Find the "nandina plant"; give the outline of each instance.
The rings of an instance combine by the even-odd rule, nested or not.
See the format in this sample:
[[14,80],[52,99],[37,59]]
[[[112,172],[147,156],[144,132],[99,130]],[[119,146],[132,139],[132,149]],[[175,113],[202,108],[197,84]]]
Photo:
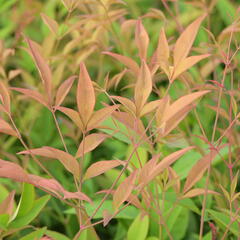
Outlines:
[[[0,84],[0,96],[1,106],[0,131],[21,143],[21,150],[4,154],[6,159],[0,159],[0,177],[23,183],[23,189],[18,207],[14,207],[14,191],[9,194],[0,206],[0,216],[1,237],[16,236],[26,228],[33,228],[29,224],[45,206],[50,197],[56,198],[66,206],[65,214],[74,215],[78,226],[73,230],[69,229],[68,237],[44,228],[37,229],[24,237],[40,239],[44,234],[55,239],[102,239],[98,225],[111,228],[113,221],[117,219],[120,231],[117,239],[183,239],[188,234],[190,219],[196,215],[199,222],[197,234],[189,235],[192,239],[196,236],[200,239],[236,239],[239,234],[239,193],[237,189],[238,173],[235,169],[239,164],[236,156],[238,135],[234,130],[238,125],[239,116],[233,79],[235,71],[234,62],[238,52],[238,44],[234,53],[232,45],[236,22],[222,32],[220,40],[216,41],[210,31],[206,30],[207,37],[214,39],[215,48],[220,49],[218,53],[202,47],[192,47],[201,25],[209,16],[203,13],[182,30],[176,40],[169,39],[166,35],[167,27],[161,26],[156,46],[153,50],[149,35],[143,24],[143,18],[126,20],[121,23],[122,32],[134,30],[135,35],[133,40],[137,58],[127,56],[120,52],[109,51],[108,46],[103,46],[104,50],[100,54],[101,61],[111,62],[110,66],[114,66],[115,61],[125,65],[125,69],[118,72],[111,78],[109,74],[100,73],[100,79],[92,80],[94,75],[87,66],[92,56],[78,57],[65,80],[61,82],[53,78],[66,67],[58,68],[66,64],[66,59],[56,53],[58,45],[66,44],[64,37],[78,35],[75,39],[71,40],[63,53],[72,58],[70,50],[74,50],[75,43],[79,36],[75,31],[78,26],[85,26],[86,36],[91,28],[97,27],[97,21],[88,26],[85,18],[76,23],[68,22],[74,9],[81,9],[81,5],[71,4],[67,1],[63,1],[68,13],[65,23],[70,25],[68,31],[61,33],[59,23],[44,14],[40,15],[56,40],[56,46],[51,56],[46,57],[42,47],[25,35],[26,50],[31,56],[41,79],[41,83],[27,88],[13,85],[10,81],[22,72],[18,69],[2,78]],[[18,125],[17,112],[26,101],[39,105],[47,110],[60,140],[57,148],[54,144],[33,146],[30,134],[25,134]],[[121,144],[126,154],[108,159],[96,158],[95,152],[104,151],[104,143],[106,150],[108,145]],[[100,27],[111,25],[111,21],[116,21],[124,15],[123,9],[112,9],[110,3],[104,8],[108,15],[105,22],[100,22]],[[203,80],[196,83],[187,71],[202,63],[201,73]],[[214,70],[215,62],[225,64],[220,80],[207,78]],[[221,171],[228,170],[230,189],[221,179]],[[49,194],[36,200],[33,186]],[[216,113],[207,127],[203,122],[212,109]],[[121,219],[129,223],[127,230],[122,230]],[[64,174],[56,174],[57,170],[53,166],[64,169]],[[168,86],[158,87],[162,79]],[[121,83],[124,91],[115,91]],[[206,113],[201,109],[205,107],[209,104]],[[22,82],[23,87],[30,84]],[[190,55],[194,50],[197,55]],[[43,132],[46,125],[41,125]],[[226,81],[231,81],[227,86]],[[104,101],[100,102],[100,96]]]

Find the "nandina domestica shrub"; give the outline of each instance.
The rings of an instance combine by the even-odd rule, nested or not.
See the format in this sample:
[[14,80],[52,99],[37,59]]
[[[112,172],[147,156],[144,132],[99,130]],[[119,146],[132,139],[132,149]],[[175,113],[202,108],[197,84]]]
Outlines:
[[[144,2],[148,8],[141,7],[134,1],[65,1],[41,2],[10,1],[0,9],[21,27],[11,26],[7,20],[2,22],[7,31],[0,33],[4,38],[0,46],[0,130],[1,136],[0,187],[3,194],[0,200],[0,238],[5,239],[72,239],[76,240],[103,239],[151,240],[164,239],[237,239],[240,235],[239,200],[239,112],[238,108],[239,94],[239,36],[239,12],[230,1],[161,1],[161,8],[154,5],[154,1]],[[216,19],[221,23],[220,27],[215,26]],[[14,10],[15,16],[7,13]]]

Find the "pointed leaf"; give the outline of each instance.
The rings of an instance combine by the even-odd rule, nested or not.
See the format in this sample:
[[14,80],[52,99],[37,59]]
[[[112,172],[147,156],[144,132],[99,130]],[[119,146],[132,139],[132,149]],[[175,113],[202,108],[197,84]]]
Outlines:
[[0,204],[0,215],[3,214],[7,214],[11,215],[12,214],[14,205],[14,201],[15,191],[12,191]]
[[14,90],[23,94],[37,101],[41,104],[47,107],[47,108],[51,108],[50,107],[44,96],[42,95],[38,92],[34,90],[27,89],[21,88],[11,87],[10,89]]
[[152,112],[154,110],[160,105],[163,100],[161,99],[159,100],[157,100],[146,103],[143,108],[140,115],[141,117],[147,114]]
[[188,105],[190,104],[198,98],[211,91],[206,90],[205,91],[201,91],[189,94],[182,97],[181,97],[172,104],[167,108],[162,121],[167,121],[172,117],[179,112]]
[[45,24],[47,25],[51,32],[55,34],[56,35],[58,35],[58,29],[59,27],[57,22],[53,19],[43,13],[41,13],[41,16]]
[[161,68],[166,74],[169,78],[170,74],[169,65],[169,50],[168,42],[166,37],[164,28],[162,28],[160,32],[158,44],[155,54],[156,54],[155,56],[156,60],[156,64],[159,64]]
[[139,114],[145,104],[152,90],[152,79],[150,71],[145,61],[142,61],[142,63],[138,78],[135,87],[135,91],[134,96],[136,108],[136,109]]
[[113,205],[115,209],[118,209],[124,201],[126,201],[132,192],[133,188],[134,190],[135,179],[136,181],[138,171],[134,171],[120,184],[116,190],[113,195]]
[[203,16],[201,16],[198,18],[188,26],[180,36],[177,41],[174,48],[174,68],[177,67],[178,63],[179,65],[183,59],[187,57],[194,41],[199,28],[201,23],[205,17],[205,15]]
[[146,60],[147,56],[147,52],[149,43],[149,38],[148,34],[145,29],[140,19],[139,19],[136,24],[135,35],[135,41],[138,48],[139,55],[140,59],[142,59]]
[[9,124],[4,120],[0,118],[0,132],[10,135],[17,137],[18,137],[18,135],[16,131],[9,125],[11,124]]
[[126,66],[137,76],[139,72],[139,67],[136,62],[131,59],[131,58],[124,56],[114,53],[108,52],[104,52],[102,53],[110,56],[116,59],[120,62]]
[[93,85],[84,63],[80,63],[80,71],[78,84],[77,93],[77,104],[79,113],[83,123],[86,126],[90,118],[93,113],[95,104],[95,95]]
[[77,126],[82,132],[84,128],[83,125],[83,124],[81,120],[78,112],[72,109],[64,107],[56,107],[56,109],[62,112],[68,116]]
[[119,105],[112,105],[114,106],[109,106],[99,110],[93,113],[92,117],[91,118],[88,123],[87,130],[88,131],[93,130],[91,129],[96,128],[107,118],[117,109],[118,109]]
[[135,114],[136,112],[136,108],[134,103],[130,100],[124,97],[118,96],[111,96],[111,98],[115,99],[128,109],[131,113]]
[[10,113],[10,97],[9,92],[7,88],[3,82],[1,80],[0,83],[0,104],[1,102],[4,109],[7,113]]
[[183,195],[182,199],[185,198],[191,198],[196,196],[203,195],[204,195],[206,191],[207,194],[214,194],[218,195],[220,194],[216,192],[211,190],[207,190],[207,191],[204,189],[198,188],[194,188],[196,189],[193,189],[184,194],[184,197]]
[[77,160],[71,155],[61,150],[46,146],[47,147],[38,148],[20,152],[17,154],[30,154],[37,155],[53,159],[58,159],[68,171],[78,178],[80,173],[79,172],[79,166]]
[[193,185],[195,185],[195,183],[201,179],[204,173],[207,169],[213,160],[217,155],[217,151],[215,150],[211,150],[210,152],[201,159],[193,166],[188,175],[185,183],[183,192],[185,193],[189,190],[190,190]]
[[116,160],[110,160],[106,161],[100,161],[93,164],[87,169],[85,174],[84,179],[87,179],[92,178],[101,174],[111,169],[120,165],[124,165],[124,161]]
[[80,157],[89,152],[93,150],[99,145],[109,136],[105,134],[95,133],[94,133],[87,136],[83,142],[83,139],[80,145],[76,154],[76,157]]
[[28,44],[32,55],[34,59],[36,65],[38,69],[40,75],[42,79],[44,86],[49,98],[50,101],[51,99],[52,84],[51,82],[52,78],[52,74],[50,68],[40,53],[38,47],[36,43],[28,38],[26,38],[26,40]]
[[182,149],[171,154],[166,157],[157,164],[152,170],[149,174],[148,182],[155,178],[156,177],[166,169],[178,159],[188,151],[194,148],[195,147],[190,146],[189,147]]
[[171,82],[175,80],[178,76],[187,70],[198,62],[210,56],[210,54],[205,54],[201,55],[188,57],[184,59],[178,64],[176,68],[174,68],[173,76],[171,78]]
[[57,91],[56,95],[55,106],[60,106],[63,101],[70,90],[74,81],[76,77],[77,76],[72,76],[70,77],[61,84]]

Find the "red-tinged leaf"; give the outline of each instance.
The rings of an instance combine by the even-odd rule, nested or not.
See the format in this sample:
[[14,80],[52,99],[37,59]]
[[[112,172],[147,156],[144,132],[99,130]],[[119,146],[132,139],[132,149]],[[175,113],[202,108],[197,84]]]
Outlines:
[[0,215],[3,214],[7,214],[11,215],[13,211],[14,203],[14,201],[15,191],[13,191],[1,202],[0,207]]
[[57,22],[53,19],[43,13],[41,13],[41,16],[45,24],[47,25],[51,32],[55,34],[56,35],[58,35],[58,29],[59,27]]
[[78,112],[72,109],[64,107],[57,107],[56,109],[62,112],[66,115],[76,124],[78,128],[81,128],[79,129],[83,132],[84,129],[83,124],[81,120]]
[[117,109],[118,109],[119,105],[112,105],[114,106],[109,106],[99,110],[93,113],[93,114],[91,118],[88,123],[87,127],[87,131],[89,131],[95,128],[96,128],[107,118]]
[[122,123],[127,127],[132,130],[144,139],[146,139],[146,142],[150,143],[145,132],[145,128],[141,120],[135,118],[132,114],[123,112],[114,112],[112,115],[113,117]]
[[86,126],[93,113],[95,104],[95,95],[93,85],[84,63],[80,63],[80,71],[78,84],[77,93],[77,104],[79,113],[83,123],[86,128]]
[[110,213],[109,212],[106,208],[105,211],[104,209],[102,215],[103,213],[103,225],[104,227],[107,226],[107,225],[111,220],[113,217],[114,216]]
[[46,146],[47,147],[38,148],[20,152],[17,154],[31,154],[45,157],[53,159],[57,159],[62,163],[64,167],[76,177],[78,178],[80,173],[79,172],[79,166],[77,160],[71,155],[61,150]]
[[8,74],[8,79],[11,80],[17,76],[22,72],[20,69],[15,69],[17,70],[10,70]]
[[18,137],[18,135],[16,131],[12,128],[10,124],[9,124],[4,120],[0,118],[0,132],[4,133],[8,135],[12,135],[13,136]]
[[162,127],[160,126],[164,123],[163,121],[165,114],[170,105],[170,100],[169,96],[165,96],[167,97],[164,97],[160,103],[156,112],[156,123],[157,127]]
[[0,83],[0,102],[1,102],[4,109],[4,111],[7,111],[5,112],[10,113],[11,109],[10,111],[10,97],[9,92],[7,88],[3,82],[1,80]]
[[141,114],[140,113],[148,98],[151,93],[152,89],[152,79],[150,71],[145,61],[142,61],[141,69],[140,69],[137,81],[135,87],[134,97],[135,101],[136,109],[137,114]]
[[72,76],[70,77],[61,84],[57,91],[56,96],[55,102],[55,106],[60,106],[63,101],[70,90],[74,81],[76,77],[77,76]]
[[124,165],[124,161],[116,160],[110,160],[106,161],[100,161],[93,164],[87,169],[85,174],[84,179],[87,179],[92,178],[101,174],[107,171],[120,165]]
[[149,38],[148,34],[145,29],[140,19],[139,19],[136,24],[135,35],[135,41],[138,48],[139,55],[140,59],[142,59],[146,60],[147,56],[147,52],[149,43]]
[[185,183],[183,192],[185,193],[191,189],[191,187],[195,185],[195,183],[201,179],[204,173],[210,165],[211,163],[217,155],[217,151],[215,150],[211,150],[208,154],[204,156],[193,166],[188,175]]
[[185,153],[194,148],[195,147],[190,146],[190,147],[185,148],[175,152],[169,155],[159,162],[155,167],[149,174],[148,181],[149,182],[156,177],[166,169],[178,159],[185,154]]
[[48,179],[34,175],[30,174],[28,175],[30,180],[29,183],[43,190],[44,191],[50,192],[52,193],[59,198],[68,199],[77,199],[86,201],[91,202],[91,199],[81,192],[70,192],[64,189],[60,183],[54,179]]
[[136,108],[134,103],[130,100],[124,97],[118,96],[112,96],[110,97],[116,100],[121,103],[124,107],[126,107],[127,110],[135,115],[136,111]]
[[121,205],[122,204],[127,200],[132,192],[133,188],[134,189],[138,171],[137,170],[133,172],[118,186],[118,187],[116,190],[113,195],[113,205],[115,209],[118,209]]
[[135,61],[128,57],[120,55],[115,53],[108,52],[104,52],[102,53],[110,56],[116,59],[120,62],[126,66],[137,76],[139,72],[139,67],[137,63]]
[[165,33],[164,28],[162,28],[160,32],[158,44],[156,51],[156,55],[155,56],[156,60],[156,64],[159,64],[160,68],[165,72],[168,77],[170,76],[169,63],[169,48],[167,39]]
[[93,150],[99,145],[109,136],[105,134],[95,133],[94,133],[87,136],[86,137],[84,141],[83,139],[77,151],[76,156],[76,157],[80,157],[89,152]]
[[174,68],[176,68],[187,56],[192,46],[199,28],[201,23],[205,17],[205,15],[203,16],[201,16],[198,18],[187,27],[178,39],[175,45],[174,50]]
[[18,165],[14,163],[0,159],[0,177],[13,179],[13,180],[21,182],[28,182],[29,180],[28,176],[22,168]]
[[162,132],[160,134],[162,137],[167,135],[175,128],[176,128],[179,123],[185,118],[189,111],[193,109],[195,106],[194,104],[190,104],[186,106],[178,112],[166,122],[165,123],[163,129],[162,127]]
[[206,94],[211,91],[206,90],[205,91],[201,91],[189,94],[182,97],[181,97],[172,104],[167,108],[162,120],[162,122],[167,121],[171,118],[176,114],[186,107],[186,106],[190,104],[200,97]]
[[50,68],[40,53],[39,49],[36,43],[33,41],[27,38],[26,39],[26,40],[28,44],[32,55],[34,59],[36,65],[38,69],[39,73],[41,77],[46,91],[48,95],[49,101],[51,101],[51,97],[52,85],[51,81],[52,79],[52,74]]
[[200,195],[204,195],[205,193],[207,194],[211,194],[220,195],[220,194],[216,192],[211,190],[207,190],[207,191],[204,189],[198,188],[194,188],[196,189],[193,189],[184,194],[181,198],[183,199],[186,198],[190,198],[195,197]]
[[173,183],[173,187],[174,187],[176,192],[179,193],[180,191],[181,186],[180,179],[180,178],[177,174],[173,169],[174,168],[170,167],[168,169],[169,173],[169,177],[170,179]]
[[49,193],[49,192],[55,196],[59,198],[63,198],[65,199],[69,198],[73,198],[90,202],[92,201],[83,193],[79,192],[69,192],[63,188],[61,184],[57,181],[54,179],[48,179],[34,175],[25,173],[24,169],[22,168],[18,165],[14,163],[7,161],[1,160],[0,158],[0,177],[9,178],[19,182],[25,182],[33,185]]
[[145,186],[148,182],[149,175],[152,171],[156,167],[158,159],[159,159],[159,154],[154,156],[153,155],[152,159],[147,162],[141,169],[139,176],[139,181],[138,179],[139,185],[139,187]]
[[181,61],[177,66],[178,67],[174,68],[173,76],[171,78],[171,82],[175,80],[178,76],[187,70],[198,62],[210,56],[210,54],[202,54],[204,55],[194,56],[188,57],[182,60]]
[[23,94],[37,101],[41,104],[45,106],[50,109],[50,107],[47,101],[46,102],[46,98],[38,92],[34,90],[27,89],[21,88],[12,87],[9,89],[14,90]]
[[140,114],[141,117],[147,114],[152,112],[154,110],[160,105],[163,100],[161,99],[159,100],[157,100],[149,102],[146,104],[144,106]]

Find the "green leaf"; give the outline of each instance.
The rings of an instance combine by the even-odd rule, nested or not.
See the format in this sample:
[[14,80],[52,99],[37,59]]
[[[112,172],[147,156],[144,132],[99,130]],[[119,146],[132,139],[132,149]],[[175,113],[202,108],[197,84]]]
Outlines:
[[[135,167],[140,168],[140,165],[139,161],[140,160],[142,166],[146,163],[148,156],[148,155],[147,151],[143,148],[139,147],[134,153],[130,161],[130,163],[134,165]],[[127,152],[126,160],[127,159],[128,159],[133,150],[134,149],[132,145],[129,145]],[[139,159],[138,158],[139,156]]]
[[158,240],[160,239],[154,236],[151,236],[146,239],[147,240]]
[[48,236],[54,238],[52,239],[61,240],[70,240],[70,238],[69,238],[64,235],[54,231],[47,230],[45,234]]
[[127,235],[127,240],[145,240],[147,236],[149,225],[149,218],[146,214],[143,218],[140,213],[137,218],[134,220],[129,228]]
[[30,211],[33,206],[35,197],[35,193],[34,186],[30,184],[24,183],[23,187],[23,191],[21,196],[19,210],[17,216],[18,217],[24,216],[25,215]]
[[11,229],[20,228],[27,225],[28,224],[37,217],[37,216],[46,204],[50,198],[50,195],[46,195],[38,199],[34,202],[33,206],[29,212],[25,215],[20,217],[17,217],[14,221],[10,223],[9,228]]
[[1,214],[0,217],[0,229],[6,230],[8,225],[9,217],[10,217],[9,214]]
[[46,231],[47,228],[45,227],[43,228],[42,228],[30,233],[31,234],[28,234],[21,238],[20,240],[27,240],[40,239]]
[[[138,210],[133,206],[128,206],[118,214],[114,217],[116,218],[129,219],[133,219],[137,216],[138,212]],[[115,213],[112,207],[112,201],[107,199],[99,209],[97,213],[94,217],[93,219],[98,219],[103,217],[103,214],[102,214],[104,210],[109,210],[107,211],[111,214]],[[101,200],[102,199],[98,199],[94,201],[93,200],[93,204],[87,203],[85,204],[85,208],[88,215],[91,216],[94,212],[98,205],[100,204]],[[64,212],[67,214],[76,214],[74,207],[69,209]]]
[[[171,236],[172,236],[174,240],[182,240],[186,232],[189,220],[189,212],[187,209],[180,206],[176,206],[174,209],[174,210],[170,216],[167,219],[166,223],[170,232],[171,232]],[[164,239],[169,239],[169,237],[166,231],[163,232]],[[171,204],[168,209],[172,209],[172,206],[174,205]]]
[[[212,219],[216,221],[218,223],[219,227],[223,229],[223,231],[225,231],[231,221],[231,219],[228,215],[221,212],[216,211],[208,209],[207,210],[207,211],[210,215]],[[238,226],[238,222],[236,221],[235,221],[230,225],[229,230],[229,231],[233,233],[234,235],[239,236],[240,234]]]

